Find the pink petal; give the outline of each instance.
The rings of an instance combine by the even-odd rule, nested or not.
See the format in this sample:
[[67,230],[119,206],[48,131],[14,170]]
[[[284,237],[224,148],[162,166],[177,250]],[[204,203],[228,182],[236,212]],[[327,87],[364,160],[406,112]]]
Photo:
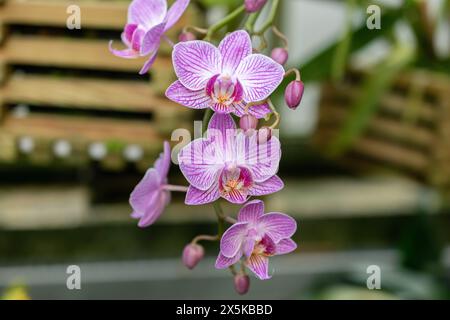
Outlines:
[[249,136],[241,132],[241,133],[237,135],[236,141],[237,157],[237,164],[248,167],[251,171],[255,182],[261,182],[265,181],[277,173],[281,156],[281,148],[280,143],[277,137],[272,137],[267,143],[261,144],[258,143],[256,134]]
[[132,45],[131,44],[133,32],[137,29],[138,25],[136,24],[127,24],[124,28],[124,30],[122,34],[122,41],[128,46]]
[[145,56],[151,53],[153,53],[158,49],[160,45],[161,37],[163,35],[165,26],[165,22],[158,24],[153,27],[144,34],[141,45],[140,50],[140,55]]
[[171,100],[184,106],[194,109],[201,109],[208,108],[211,102],[211,98],[206,95],[204,90],[192,91],[183,86],[180,81],[175,81],[166,91],[166,96]]
[[215,144],[210,142],[209,140],[201,139],[197,139],[181,149],[178,156],[179,167],[185,177],[192,186],[201,190],[208,190],[212,185],[218,181],[220,173],[224,165],[223,161],[220,158],[217,153],[220,151]]
[[266,280],[271,278],[272,277],[268,275],[268,270],[269,258],[265,256],[253,254],[247,261],[247,266],[258,278],[262,280]]
[[283,79],[284,75],[284,70],[282,66],[274,61],[270,58],[261,54],[253,54],[246,57],[240,64],[236,71],[236,75],[243,86],[244,92],[243,100],[247,102],[254,102],[263,100],[269,97],[272,92],[277,88]]
[[214,112],[222,114],[227,114],[232,113],[234,109],[232,105],[228,106],[220,103],[213,103],[211,106],[211,107],[214,111]]
[[[258,119],[264,118],[266,115],[272,112],[268,104],[264,102],[264,104],[257,105],[253,105],[248,108],[248,113],[254,116]],[[241,117],[245,114],[245,109],[246,103],[242,101],[241,102],[233,104],[234,108],[234,112],[236,116]]]
[[125,58],[130,59],[139,57],[139,53],[129,48],[123,50],[119,50],[112,48],[112,45],[113,41],[110,41],[109,44],[109,51],[116,56],[121,58]]
[[239,212],[238,217],[238,221],[241,222],[256,222],[258,218],[262,216],[264,213],[264,202],[260,200],[253,200],[244,205]]
[[131,206],[136,213],[143,215],[147,209],[154,192],[158,190],[160,186],[160,177],[158,173],[155,168],[149,168],[146,173],[142,180],[138,183],[132,192],[129,201]]
[[216,143],[217,147],[222,153],[222,158],[226,160],[231,160],[231,157],[235,156],[235,145],[236,125],[231,115],[227,114],[214,113],[208,125],[208,129],[207,134],[209,139],[215,143]]
[[165,30],[167,30],[171,28],[180,18],[187,8],[189,4],[190,0],[177,0],[170,8],[167,14],[166,18],[167,24],[165,28]]
[[252,53],[252,46],[250,37],[248,33],[244,30],[240,30],[232,33],[226,36],[221,42],[219,46],[219,49],[222,56],[222,74],[227,74],[233,76],[240,63],[243,59]]
[[136,29],[132,36],[131,46],[134,51],[139,52],[141,51],[142,43],[143,39],[145,35],[145,31],[142,29],[138,29],[140,28]]
[[150,205],[150,206],[141,218],[138,224],[138,226],[142,228],[147,227],[151,225],[159,218],[170,201],[170,193],[166,191],[161,191],[163,192],[158,192],[158,196]]
[[238,191],[236,190],[231,192],[223,194],[222,193],[222,197],[231,203],[236,204],[241,204],[245,203],[248,199],[249,197],[248,192]]
[[246,257],[250,257],[251,256],[255,246],[255,239],[251,237],[247,237],[244,241],[243,246],[243,252]]
[[237,262],[238,262],[241,257],[238,253],[236,256],[230,258],[226,257],[220,253],[216,261],[215,266],[218,269],[224,269],[229,267]]
[[284,188],[284,184],[282,180],[277,176],[275,175],[267,180],[259,183],[255,183],[249,190],[249,195],[254,196],[261,196],[270,194],[275,193],[283,189]]
[[233,257],[238,253],[242,246],[248,229],[248,223],[244,222],[244,223],[238,222],[240,223],[236,223],[226,230],[221,239],[220,244],[220,248],[221,252],[224,256],[229,258]]
[[167,13],[167,0],[133,0],[128,8],[128,23],[137,24],[143,26],[144,30],[148,30],[155,25],[162,22],[165,18]]
[[192,186],[189,187],[186,195],[185,204],[190,205],[202,205],[204,204],[213,202],[220,198],[220,194],[218,190],[218,185],[214,184],[211,188],[205,191],[200,190]]
[[258,227],[262,230],[276,243],[283,239],[292,237],[296,230],[297,226],[296,221],[291,217],[285,214],[281,213],[269,213],[264,215],[258,219]]
[[163,181],[167,176],[169,171],[169,170],[171,162],[171,151],[169,142],[165,141],[163,147],[164,148],[163,153],[161,153],[159,157],[156,161],[154,166],[156,170]]
[[140,75],[143,75],[148,72],[148,71],[151,67],[155,61],[157,56],[157,51],[155,51],[148,59],[144,64],[143,66],[139,72]]
[[297,246],[297,245],[293,240],[288,238],[289,239],[283,239],[279,241],[276,245],[276,250],[275,254],[278,255],[286,254],[290,253],[295,250],[296,250]]
[[221,58],[219,50],[211,44],[206,41],[196,41],[182,42],[175,45],[173,51],[172,56],[175,72],[182,84],[187,88],[194,91],[202,89],[202,90],[206,90],[206,85],[210,78],[219,73],[220,73]]

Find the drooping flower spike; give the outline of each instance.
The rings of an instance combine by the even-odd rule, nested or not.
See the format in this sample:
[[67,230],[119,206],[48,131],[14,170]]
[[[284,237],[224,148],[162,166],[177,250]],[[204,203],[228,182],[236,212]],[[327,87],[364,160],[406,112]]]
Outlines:
[[[245,104],[262,101],[268,98],[279,85],[283,79],[284,73],[283,67],[265,55],[252,53],[252,43],[249,35],[246,31],[240,30],[228,35],[223,39],[218,48],[207,42],[198,40],[179,43],[175,45],[172,56],[175,72],[178,78],[166,91],[166,96],[173,101],[190,108],[197,109],[211,108],[218,113],[233,113],[240,117],[246,113]],[[267,103],[250,106],[248,112],[258,118],[262,118],[271,111]]]
[[189,4],[190,0],[178,0],[167,10],[167,0],[133,0],[128,9],[128,20],[121,37],[124,44],[127,48],[123,50],[117,50],[112,47],[112,41],[110,41],[109,48],[112,53],[119,57],[128,59],[148,56],[148,59],[143,66],[139,73],[144,75],[155,61],[160,44],[165,32],[171,28],[180,18]]
[[294,251],[297,247],[296,243],[291,239],[295,232],[297,227],[296,221],[288,215],[281,213],[270,213],[264,214],[264,203],[259,200],[254,200],[243,206],[239,213],[237,222],[227,230],[223,235],[220,244],[220,252],[216,262],[216,268],[221,269],[227,268],[236,263],[244,256],[244,263],[260,280],[265,280],[270,278],[269,271],[269,258],[276,255],[286,254]]
[[144,177],[135,188],[131,194],[129,201],[133,211],[131,215],[134,219],[139,219],[138,226],[141,227],[147,227],[154,223],[160,216],[163,212],[165,208],[169,203],[171,199],[170,191],[186,191],[186,187],[168,185],[168,177],[171,161],[171,150],[168,142],[164,142],[164,151],[157,160],[152,168],[148,169]]
[[207,137],[195,140],[181,150],[178,157],[180,169],[190,184],[185,201],[187,205],[199,205],[216,201],[221,197],[233,203],[241,204],[246,202],[250,196],[260,196],[270,194],[281,190],[284,185],[281,179],[276,175],[281,157],[280,141],[274,136],[267,142],[263,144],[258,144],[258,138],[256,134],[250,136],[237,129],[234,121],[230,115],[215,113],[210,121],[207,132]]

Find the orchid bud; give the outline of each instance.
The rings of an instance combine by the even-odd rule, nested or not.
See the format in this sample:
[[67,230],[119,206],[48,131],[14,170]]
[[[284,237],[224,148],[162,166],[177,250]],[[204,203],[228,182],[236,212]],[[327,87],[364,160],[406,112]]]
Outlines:
[[241,295],[243,295],[247,293],[249,289],[250,285],[250,280],[249,276],[240,274],[236,274],[234,278],[234,282],[235,290]]
[[272,135],[272,129],[269,127],[265,126],[263,127],[262,127],[258,130],[257,137],[258,144],[264,144],[268,142],[271,139]]
[[274,48],[271,53],[271,58],[278,63],[282,65],[283,65],[287,62],[289,55],[287,50],[283,48],[279,47],[275,48]]
[[258,120],[254,116],[249,114],[244,114],[240,119],[240,128],[246,133],[254,132],[258,124]]
[[303,95],[304,89],[304,85],[302,81],[296,80],[288,84],[285,91],[285,101],[289,108],[293,109],[294,110],[299,106]]
[[191,32],[189,32],[185,31],[187,32],[182,32],[179,36],[179,41],[182,42],[192,41],[197,39],[195,35]]
[[189,269],[193,269],[202,259],[204,255],[204,250],[202,246],[197,244],[189,243],[191,244],[186,245],[183,251],[182,257],[182,261],[185,266]]
[[266,4],[267,0],[245,0],[244,2],[246,11],[249,13],[253,13],[258,11],[262,9],[262,7]]

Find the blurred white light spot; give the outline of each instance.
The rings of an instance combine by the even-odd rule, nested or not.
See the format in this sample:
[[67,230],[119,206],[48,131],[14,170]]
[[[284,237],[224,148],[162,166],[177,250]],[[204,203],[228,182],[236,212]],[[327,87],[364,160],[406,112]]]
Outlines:
[[27,154],[31,153],[34,149],[35,145],[34,141],[31,137],[27,136],[23,137],[21,137],[18,142],[18,147],[20,151],[21,152]]
[[143,156],[143,150],[140,146],[136,145],[128,145],[124,150],[124,157],[129,161],[136,161],[140,160]]
[[95,160],[99,160],[103,159],[106,155],[107,154],[107,150],[106,145],[100,142],[95,142],[90,145],[89,148],[88,152],[91,158]]
[[54,144],[53,149],[54,154],[58,157],[63,158],[67,157],[71,154],[72,148],[71,144],[68,141],[64,140],[59,140]]
[[16,118],[24,118],[28,116],[30,112],[30,111],[28,106],[24,104],[20,104],[15,107],[14,107],[12,111],[12,115]]

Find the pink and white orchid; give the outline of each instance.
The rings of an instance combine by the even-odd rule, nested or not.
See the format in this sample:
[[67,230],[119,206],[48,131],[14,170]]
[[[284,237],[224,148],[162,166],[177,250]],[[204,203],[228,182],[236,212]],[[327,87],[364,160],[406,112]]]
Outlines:
[[244,263],[259,279],[264,280],[270,278],[268,266],[270,257],[289,253],[295,250],[297,247],[296,243],[291,239],[295,232],[297,227],[296,221],[288,215],[281,213],[270,213],[264,214],[264,203],[259,200],[249,202],[243,206],[239,213],[237,222],[227,230],[223,235],[220,244],[220,252],[215,265],[217,269],[224,269],[236,263],[243,257],[245,258]]
[[132,217],[139,220],[138,227],[147,227],[154,223],[160,216],[163,212],[165,208],[169,203],[171,199],[170,191],[186,191],[186,187],[169,185],[167,176],[169,172],[171,161],[171,150],[168,142],[164,142],[164,151],[156,161],[153,168],[148,169],[144,177],[135,188],[131,194],[129,202],[133,210]]
[[171,28],[180,18],[189,4],[190,0],[178,0],[167,10],[167,0],[133,0],[128,9],[128,20],[121,37],[124,44],[128,47],[123,50],[117,50],[112,48],[112,40],[109,46],[111,52],[116,56],[129,59],[147,56],[149,57],[140,71],[139,74],[145,74],[155,61],[160,44],[165,32]]
[[245,203],[250,196],[258,196],[270,194],[281,190],[284,185],[280,178],[276,176],[281,156],[280,141],[274,136],[267,142],[263,144],[258,144],[257,134],[250,136],[237,129],[234,121],[230,115],[215,113],[208,124],[207,137],[195,140],[181,150],[178,157],[180,169],[190,184],[185,201],[187,205],[199,205],[215,201],[221,197],[233,203]]
[[[283,67],[265,55],[252,53],[252,43],[249,35],[246,31],[240,30],[228,35],[223,39],[218,48],[207,42],[198,40],[179,43],[175,45],[172,55],[174,67],[178,80],[167,89],[166,96],[173,101],[190,108],[197,109],[211,108],[217,113],[233,113],[240,117],[245,114],[247,103],[256,103],[267,99],[280,84],[284,75]],[[267,103],[250,106],[248,112],[258,118],[262,118],[271,111]]]

